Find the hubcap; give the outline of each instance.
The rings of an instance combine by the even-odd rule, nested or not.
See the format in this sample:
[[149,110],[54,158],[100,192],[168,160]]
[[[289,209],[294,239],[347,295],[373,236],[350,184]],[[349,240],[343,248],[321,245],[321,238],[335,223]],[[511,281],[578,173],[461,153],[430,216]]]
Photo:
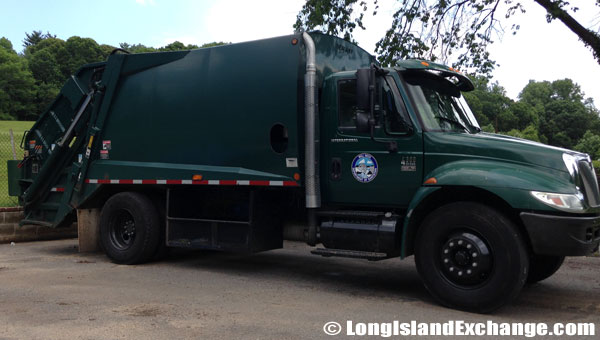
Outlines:
[[135,230],[135,223],[132,215],[128,211],[124,210],[119,210],[114,216],[111,221],[110,228],[110,240],[114,247],[120,250],[125,250],[129,248],[133,244],[136,235]]
[[490,251],[487,245],[480,237],[468,232],[462,232],[451,235],[449,239],[443,244],[441,253],[442,271],[448,280],[457,285],[462,286],[473,286],[485,282],[490,275],[492,268],[492,263]]

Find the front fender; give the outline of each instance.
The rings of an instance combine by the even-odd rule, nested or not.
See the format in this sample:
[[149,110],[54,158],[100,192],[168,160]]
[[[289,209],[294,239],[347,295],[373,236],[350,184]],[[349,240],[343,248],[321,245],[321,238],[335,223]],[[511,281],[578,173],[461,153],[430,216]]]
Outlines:
[[[534,199],[530,192],[531,190],[571,194],[578,193],[568,174],[555,170],[495,161],[477,159],[479,160],[463,160],[445,164],[428,173],[424,178],[430,184],[424,184],[413,197],[408,207],[403,226],[401,244],[401,257],[407,256],[407,242],[411,241],[418,226],[413,212],[423,206],[427,206],[427,210],[431,211],[437,207],[425,202],[436,195],[442,188],[444,193],[461,192],[460,196],[447,198],[451,200],[467,200],[471,198],[464,195],[464,188],[476,188],[480,192],[484,191],[503,201],[512,208],[519,211],[557,211]],[[429,180],[435,177],[435,181]]]
[[406,215],[404,219],[402,233],[402,237],[400,241],[401,247],[401,258],[406,258],[407,241],[413,237],[409,238],[409,232],[411,229],[410,223],[414,220],[412,220],[413,214],[415,210],[421,203],[424,199],[428,197],[434,192],[440,189],[440,187],[436,187],[430,186],[429,187],[423,186],[418,189],[416,193],[413,197],[408,207]]
[[502,162],[491,160],[478,159],[476,160],[464,160],[447,163],[429,172],[424,178],[426,179],[435,178],[435,186],[468,186],[509,189],[516,189],[529,191],[534,190],[539,191],[570,194],[576,194],[577,190],[568,173],[547,168],[529,166],[513,163]]

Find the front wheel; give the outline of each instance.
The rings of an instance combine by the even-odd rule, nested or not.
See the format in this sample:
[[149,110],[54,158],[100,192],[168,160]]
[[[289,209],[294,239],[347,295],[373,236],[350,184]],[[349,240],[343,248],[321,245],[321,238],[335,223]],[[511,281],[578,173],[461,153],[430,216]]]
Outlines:
[[100,240],[106,254],[113,262],[121,264],[134,264],[146,262],[155,254],[158,247],[160,236],[160,224],[159,215],[150,199],[142,194],[131,192],[123,192],[114,195],[105,203],[100,216]]
[[482,204],[470,202],[457,202],[440,207],[428,215],[417,232],[415,247],[415,260],[418,271],[427,289],[440,303],[449,307],[482,313],[491,312],[512,301],[520,292],[527,278],[529,263],[528,253],[519,231],[511,221],[499,212]]

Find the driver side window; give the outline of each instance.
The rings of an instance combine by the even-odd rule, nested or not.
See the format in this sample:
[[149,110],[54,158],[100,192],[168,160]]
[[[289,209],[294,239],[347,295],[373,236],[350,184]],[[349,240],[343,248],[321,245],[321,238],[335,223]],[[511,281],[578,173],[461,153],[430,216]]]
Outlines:
[[356,91],[356,79],[347,79],[338,81],[338,125],[341,130],[356,130],[356,114],[357,110]]
[[[345,79],[338,81],[338,126],[340,131],[345,132],[359,133],[356,130],[356,116],[359,111],[357,107],[356,92],[356,79]],[[376,102],[375,109],[375,128],[378,129],[380,124],[378,104]],[[378,90],[375,97],[377,102]],[[360,133],[364,135],[369,133]]]
[[[394,93],[387,85],[384,81],[378,81],[376,88],[374,112],[375,120],[375,129],[378,130],[383,122],[386,134],[407,134],[410,130],[410,123],[408,123],[408,116],[401,99],[395,98]],[[338,81],[338,124],[340,132],[348,132],[357,133],[356,128],[357,103],[356,96],[356,79],[344,79]],[[388,78],[388,82],[395,85],[393,78]]]

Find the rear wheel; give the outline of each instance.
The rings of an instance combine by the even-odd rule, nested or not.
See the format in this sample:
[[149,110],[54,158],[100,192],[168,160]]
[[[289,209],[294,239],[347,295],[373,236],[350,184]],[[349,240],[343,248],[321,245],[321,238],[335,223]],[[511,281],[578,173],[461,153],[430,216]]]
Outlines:
[[564,261],[565,257],[563,256],[555,256],[535,255],[530,256],[530,270],[527,281],[529,283],[533,283],[541,281],[546,279],[553,275],[560,268]]
[[105,203],[100,216],[100,235],[101,243],[107,255],[113,262],[121,264],[134,264],[146,262],[155,254],[159,243],[160,223],[159,216],[151,200],[147,197],[141,194],[133,192],[123,192],[113,196]]
[[502,214],[491,208],[481,204],[469,202],[457,202],[440,207],[431,213],[425,220],[417,232],[415,248],[415,260],[418,271],[427,289],[440,303],[449,307],[484,313],[492,311],[513,300],[519,293],[527,279],[529,260],[525,245],[519,232],[513,223]]

